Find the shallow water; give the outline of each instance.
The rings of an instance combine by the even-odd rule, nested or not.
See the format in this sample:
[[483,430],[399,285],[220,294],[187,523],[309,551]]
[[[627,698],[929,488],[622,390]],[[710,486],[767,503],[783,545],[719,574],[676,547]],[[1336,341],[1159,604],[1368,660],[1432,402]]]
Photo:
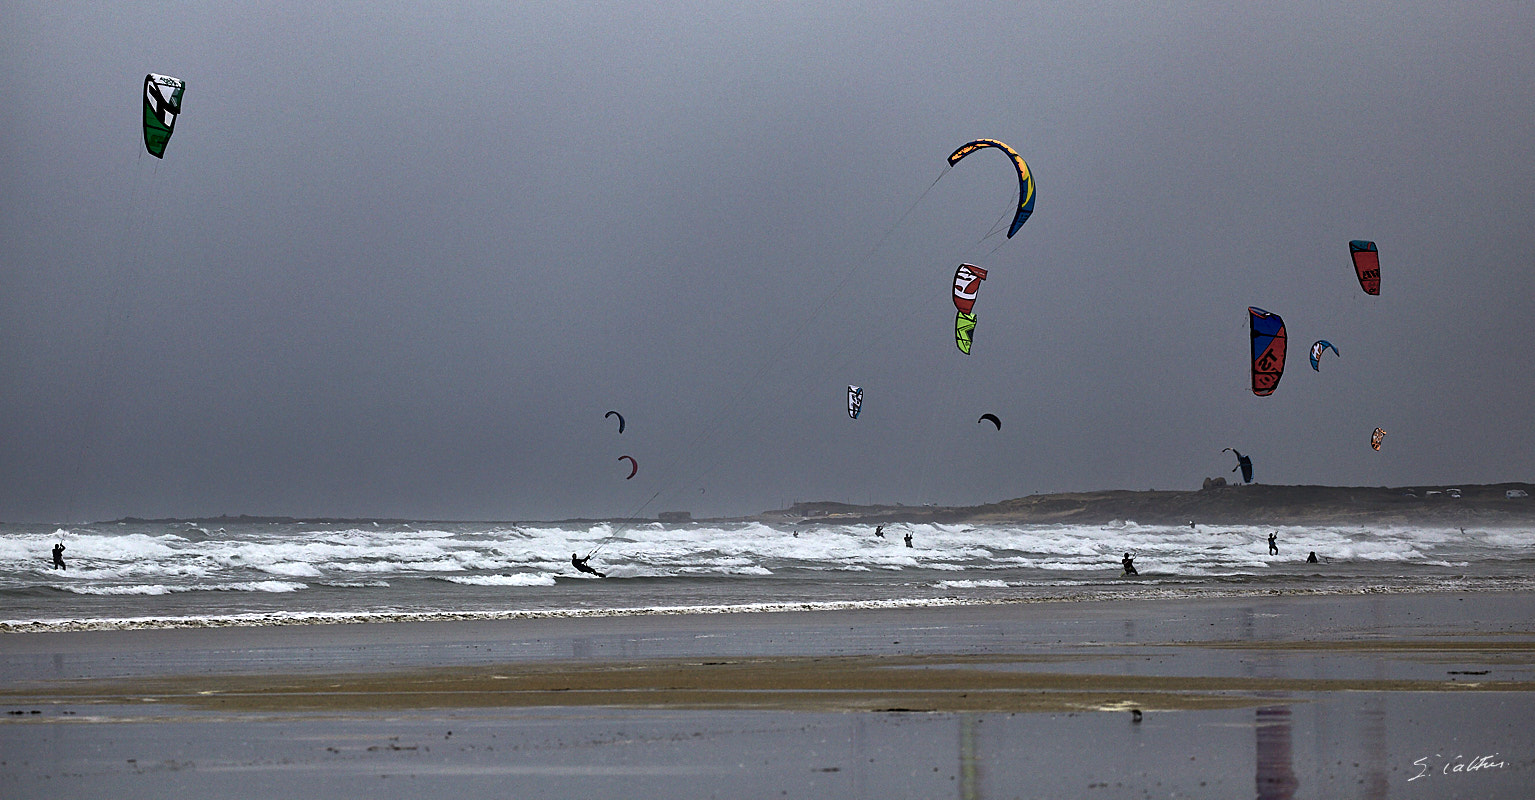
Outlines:
[[[878,539],[868,525],[663,524],[311,523],[238,523],[221,527],[184,523],[109,523],[78,526],[0,525],[0,630],[167,625],[262,624],[319,620],[591,615],[679,610],[880,607],[1119,597],[1189,597],[1270,592],[1491,591],[1535,588],[1535,531],[1519,528],[1152,526],[1127,522],[1093,526],[892,525]],[[578,574],[570,565],[570,553],[589,554],[608,580]],[[64,542],[67,570],[50,569],[50,549]],[[1121,577],[1120,558],[1133,552],[1140,576]],[[1280,555],[1268,554],[1267,535],[1277,531]],[[1322,560],[1308,565],[1304,555],[1314,550]]]

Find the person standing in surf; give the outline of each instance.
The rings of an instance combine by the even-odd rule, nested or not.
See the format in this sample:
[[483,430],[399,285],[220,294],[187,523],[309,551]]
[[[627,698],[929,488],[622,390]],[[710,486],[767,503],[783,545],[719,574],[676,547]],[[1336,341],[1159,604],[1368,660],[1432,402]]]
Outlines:
[[1133,557],[1128,552],[1124,554],[1122,561],[1124,571],[1122,575],[1126,576],[1139,575],[1133,563]]
[[1270,555],[1278,555],[1279,551],[1276,542],[1277,532],[1275,532],[1268,535],[1268,546]]
[[52,547],[52,569],[68,569],[63,559],[63,553],[66,547],[61,541]]

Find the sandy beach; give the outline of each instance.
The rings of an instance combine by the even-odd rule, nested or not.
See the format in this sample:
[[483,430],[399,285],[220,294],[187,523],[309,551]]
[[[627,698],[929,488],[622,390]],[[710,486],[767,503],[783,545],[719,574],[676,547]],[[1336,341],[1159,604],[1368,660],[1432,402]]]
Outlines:
[[410,796],[445,790],[461,796],[792,797],[1520,797],[1535,775],[1535,736],[1526,725],[1535,686],[1535,639],[1529,595],[1438,593],[1006,604],[914,609],[7,634],[0,649],[0,793],[7,797]]

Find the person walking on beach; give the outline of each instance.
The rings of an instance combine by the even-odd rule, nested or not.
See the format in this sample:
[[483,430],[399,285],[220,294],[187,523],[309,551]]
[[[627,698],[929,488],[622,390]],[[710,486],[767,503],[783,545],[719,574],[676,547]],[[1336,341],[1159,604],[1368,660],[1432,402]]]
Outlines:
[[912,533],[909,531],[904,534],[904,542],[906,547],[911,548],[913,547],[913,538]]
[[1278,555],[1279,551],[1276,542],[1277,532],[1269,534],[1268,539],[1268,546],[1270,555]]
[[591,567],[587,563],[591,557],[591,554],[584,558],[580,558],[573,552],[571,560],[574,567],[579,571],[595,575],[600,578],[608,577],[602,573]]
[[54,545],[52,549],[52,569],[68,569],[63,559],[63,553],[65,549],[65,545],[61,542]]
[[1128,552],[1124,554],[1122,561],[1124,572],[1124,576],[1139,575],[1133,563],[1133,557]]

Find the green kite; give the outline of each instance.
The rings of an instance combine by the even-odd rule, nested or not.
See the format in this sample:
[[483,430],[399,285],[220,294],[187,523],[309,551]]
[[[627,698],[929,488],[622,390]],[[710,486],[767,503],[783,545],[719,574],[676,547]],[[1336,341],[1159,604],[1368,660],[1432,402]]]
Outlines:
[[976,316],[962,311],[957,313],[955,331],[956,344],[961,351],[966,354],[970,354],[973,338],[973,331],[976,325]]
[[163,153],[172,134],[177,116],[180,112],[185,82],[173,77],[151,73],[145,76],[143,126],[144,141],[147,151],[156,158],[163,158]]

